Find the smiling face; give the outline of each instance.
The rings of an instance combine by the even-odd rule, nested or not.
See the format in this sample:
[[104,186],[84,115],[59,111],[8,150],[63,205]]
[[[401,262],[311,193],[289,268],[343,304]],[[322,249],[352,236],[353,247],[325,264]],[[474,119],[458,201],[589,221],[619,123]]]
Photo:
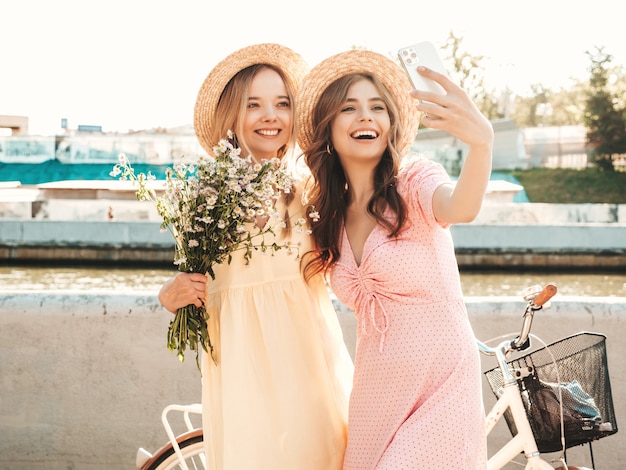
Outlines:
[[343,163],[354,159],[378,162],[382,156],[388,144],[388,136],[391,125],[390,115],[386,104],[376,86],[369,79],[363,78],[349,86],[347,95],[331,125],[331,134],[333,146]]
[[243,151],[253,155],[257,160],[275,158],[278,150],[288,144],[291,137],[293,114],[292,104],[285,84],[280,76],[276,71],[269,68],[263,68],[255,75],[249,87],[245,115],[240,123],[241,142],[245,147]]

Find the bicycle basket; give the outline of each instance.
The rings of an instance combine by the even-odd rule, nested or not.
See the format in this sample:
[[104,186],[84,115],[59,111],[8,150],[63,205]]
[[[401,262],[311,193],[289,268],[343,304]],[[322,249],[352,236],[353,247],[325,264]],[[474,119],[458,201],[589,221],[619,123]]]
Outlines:
[[[562,450],[561,437],[561,425],[560,396],[563,402],[563,423],[565,442],[565,448],[581,445],[616,433],[618,429],[613,405],[606,353],[606,337],[600,333],[581,332],[565,338],[514,360],[508,361],[510,368],[531,371],[517,380],[521,392],[527,415],[540,452],[555,452]],[[495,397],[499,396],[498,390],[502,388],[503,380],[499,367],[484,372]],[[517,434],[511,413],[507,410],[504,417],[513,436]]]

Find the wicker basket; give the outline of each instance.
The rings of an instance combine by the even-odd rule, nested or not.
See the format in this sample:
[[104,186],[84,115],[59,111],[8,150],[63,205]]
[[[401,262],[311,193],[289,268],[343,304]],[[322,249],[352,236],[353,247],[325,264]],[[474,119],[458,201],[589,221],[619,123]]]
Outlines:
[[[510,368],[531,371],[528,375],[518,380],[528,418],[540,452],[553,452],[562,450],[561,435],[561,400],[563,404],[563,424],[566,448],[584,444],[616,433],[618,429],[614,412],[606,353],[606,337],[602,334],[582,332],[565,338],[533,352],[508,362]],[[498,391],[503,385],[502,375],[498,367],[484,372],[494,394],[498,397]],[[506,411],[504,417],[513,436],[517,433],[510,411]]]

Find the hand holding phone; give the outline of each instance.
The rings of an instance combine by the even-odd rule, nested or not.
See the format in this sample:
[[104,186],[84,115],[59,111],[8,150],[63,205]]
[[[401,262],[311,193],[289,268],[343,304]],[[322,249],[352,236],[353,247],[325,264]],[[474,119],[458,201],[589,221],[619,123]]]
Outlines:
[[441,58],[436,48],[431,42],[427,41],[401,48],[398,52],[398,56],[400,61],[408,75],[415,89],[429,91],[440,94],[445,94],[445,90],[436,82],[421,75],[417,71],[417,67],[421,65],[443,74],[447,74]]

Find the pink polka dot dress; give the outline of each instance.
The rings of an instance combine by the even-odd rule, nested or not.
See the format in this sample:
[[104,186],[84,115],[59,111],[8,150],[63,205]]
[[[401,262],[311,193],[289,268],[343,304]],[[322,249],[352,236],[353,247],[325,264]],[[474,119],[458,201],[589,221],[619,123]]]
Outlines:
[[389,239],[384,228],[378,224],[366,240],[360,265],[356,262],[347,235],[343,230],[340,258],[331,275],[331,286],[338,299],[354,310],[358,320],[354,381],[349,406],[348,441],[343,470],[432,469],[437,468],[474,470],[486,468],[487,453],[481,387],[480,357],[464,303],[453,244],[448,228],[435,220],[432,209],[432,197],[436,188],[450,179],[441,166],[426,159],[418,159],[402,170],[398,178],[398,190],[407,205],[409,223],[397,238]]

